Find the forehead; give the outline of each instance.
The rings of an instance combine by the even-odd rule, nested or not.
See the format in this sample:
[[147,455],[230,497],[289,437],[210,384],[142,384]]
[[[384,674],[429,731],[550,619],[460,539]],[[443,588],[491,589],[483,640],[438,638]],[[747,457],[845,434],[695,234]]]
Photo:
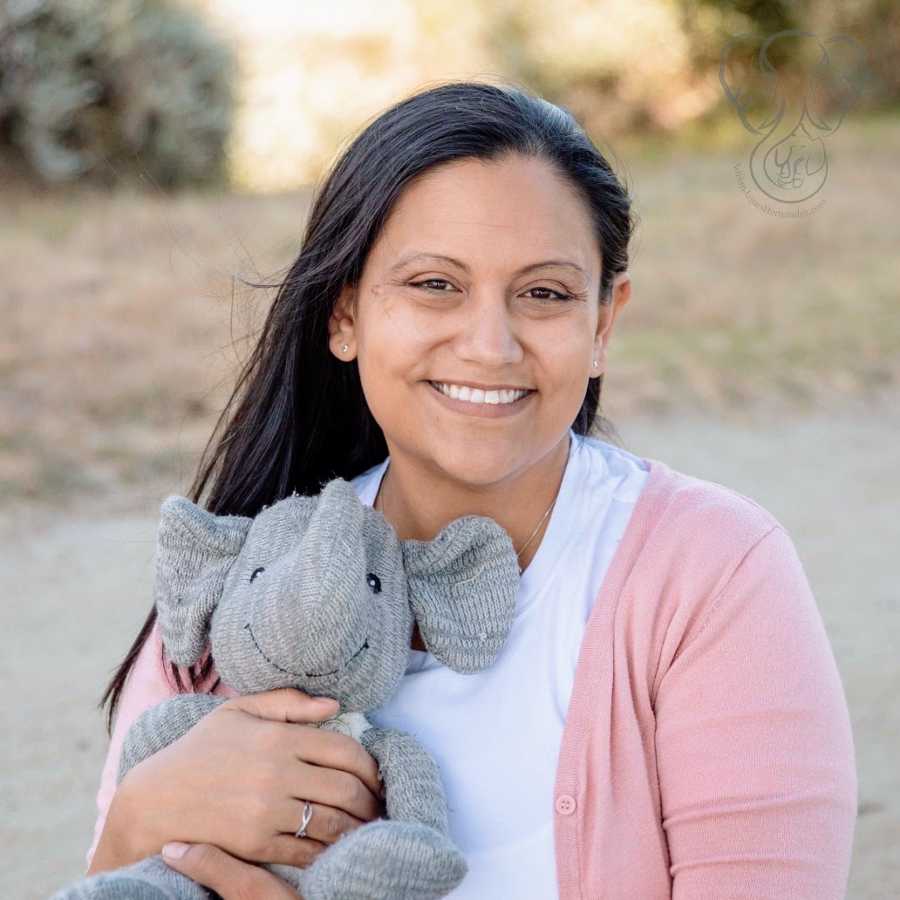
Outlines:
[[502,274],[545,259],[571,259],[599,280],[600,256],[588,205],[572,184],[543,159],[512,155],[494,160],[463,159],[433,168],[409,183],[396,202],[370,254],[370,264],[382,273],[416,251],[441,253],[466,261],[468,265],[481,271]]

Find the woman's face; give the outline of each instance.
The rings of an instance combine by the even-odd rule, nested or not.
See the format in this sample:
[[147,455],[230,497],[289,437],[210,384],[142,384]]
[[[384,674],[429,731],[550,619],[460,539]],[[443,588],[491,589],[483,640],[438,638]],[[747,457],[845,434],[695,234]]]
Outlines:
[[[515,476],[557,448],[580,409],[590,376],[604,372],[606,344],[618,307],[628,300],[628,276],[620,276],[612,305],[599,307],[600,256],[587,208],[571,186],[543,160],[514,155],[493,163],[468,158],[433,169],[406,187],[373,246],[356,288],[346,287],[332,315],[330,349],[340,361],[357,357],[362,387],[372,415],[383,430],[393,462],[406,459],[457,482],[485,487]],[[437,393],[431,382],[524,387],[534,391],[509,414],[491,417],[475,414],[475,407],[451,408]]]

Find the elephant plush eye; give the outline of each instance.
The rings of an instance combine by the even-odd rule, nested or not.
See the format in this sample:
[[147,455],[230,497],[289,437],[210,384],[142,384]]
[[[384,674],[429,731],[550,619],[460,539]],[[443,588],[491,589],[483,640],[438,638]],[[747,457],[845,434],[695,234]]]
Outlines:
[[380,580],[376,574],[372,573],[367,573],[367,582],[372,589],[373,593],[377,594],[381,592],[381,584]]
[[265,567],[257,567],[253,572],[250,577],[250,582],[252,582],[259,573],[265,571]]

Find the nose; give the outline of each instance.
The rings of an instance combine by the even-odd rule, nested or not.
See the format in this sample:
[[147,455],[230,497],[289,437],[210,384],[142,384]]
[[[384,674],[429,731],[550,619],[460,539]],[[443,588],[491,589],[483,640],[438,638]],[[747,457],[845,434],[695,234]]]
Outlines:
[[461,359],[482,367],[486,372],[492,369],[503,370],[521,361],[523,353],[514,316],[509,307],[506,293],[498,287],[483,286],[472,289],[467,307],[463,313],[459,334],[455,344],[457,356]]

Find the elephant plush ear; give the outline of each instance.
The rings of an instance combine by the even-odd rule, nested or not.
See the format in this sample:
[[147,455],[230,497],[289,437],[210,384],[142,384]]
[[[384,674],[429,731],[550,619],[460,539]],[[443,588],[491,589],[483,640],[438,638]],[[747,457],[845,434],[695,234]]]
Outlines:
[[482,516],[464,516],[446,525],[431,542],[405,540],[401,544],[408,582],[409,600],[424,644],[435,657],[453,670],[463,673],[474,673],[492,665],[506,641],[514,619],[520,576],[517,557],[510,536],[494,519]]
[[217,516],[181,496],[169,496],[162,504],[156,546],[154,595],[162,641],[171,660],[179,665],[189,666],[199,661],[207,642],[211,616],[221,597],[227,573],[243,545],[253,519],[241,516]]

